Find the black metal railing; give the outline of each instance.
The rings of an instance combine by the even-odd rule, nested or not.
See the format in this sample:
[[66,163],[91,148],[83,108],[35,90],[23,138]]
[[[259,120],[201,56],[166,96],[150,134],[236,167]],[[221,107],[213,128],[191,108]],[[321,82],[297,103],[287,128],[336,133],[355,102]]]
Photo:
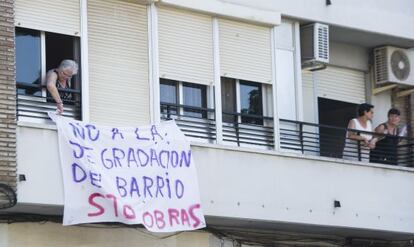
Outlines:
[[[17,93],[16,107],[17,111],[17,117],[19,121],[23,121],[27,120],[32,122],[35,121],[44,122],[49,121],[49,116],[48,118],[47,112],[52,111],[56,111],[56,104],[54,100],[48,93],[44,85],[23,83],[16,83]],[[81,91],[73,89],[58,89],[59,92],[71,93],[73,99],[67,100],[63,100],[64,107],[64,111],[62,115],[68,117],[76,119],[81,119]]]
[[235,113],[223,112],[223,141],[228,142],[234,143],[238,146],[260,146],[265,148],[270,149],[274,148],[274,135],[273,118],[260,115],[247,114],[241,113]]
[[[380,134],[372,132],[368,132],[312,123],[280,119],[280,144],[282,149],[296,151],[304,154],[353,160],[403,166],[414,166],[414,139],[406,137]],[[377,139],[375,147],[369,147],[362,141],[350,140],[347,136],[347,131],[352,131],[362,136],[372,137]]]
[[174,119],[179,127],[183,132],[186,136],[199,139],[204,139],[210,141],[216,140],[215,110],[214,109],[184,105],[161,102],[160,106],[161,114],[161,120],[167,120]]

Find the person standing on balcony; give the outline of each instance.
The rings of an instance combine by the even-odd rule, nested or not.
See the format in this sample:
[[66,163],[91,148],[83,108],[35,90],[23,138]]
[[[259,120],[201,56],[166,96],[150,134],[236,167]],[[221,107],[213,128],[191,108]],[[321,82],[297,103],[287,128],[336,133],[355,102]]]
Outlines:
[[378,138],[379,140],[376,144],[376,149],[371,150],[370,157],[370,162],[386,164],[397,165],[397,147],[399,140],[400,131],[398,125],[400,122],[400,112],[397,108],[393,108],[388,111],[388,121],[379,125],[375,128],[375,132],[381,134]]
[[70,80],[72,76],[77,74],[78,70],[78,64],[72,60],[66,59],[61,62],[58,68],[54,69],[48,71],[47,76],[47,88],[49,92],[55,101],[57,106],[57,110],[60,114],[64,112],[63,102],[67,100],[72,100],[72,94],[68,92],[60,91],[58,89],[70,89]]
[[374,106],[367,103],[359,104],[357,112],[359,117],[350,120],[348,124],[348,129],[346,135],[345,146],[343,154],[343,158],[349,160],[358,160],[368,162],[370,149],[374,149],[377,139],[373,138],[373,134],[366,132],[372,132],[372,125],[371,121],[373,117],[374,112],[373,111]]

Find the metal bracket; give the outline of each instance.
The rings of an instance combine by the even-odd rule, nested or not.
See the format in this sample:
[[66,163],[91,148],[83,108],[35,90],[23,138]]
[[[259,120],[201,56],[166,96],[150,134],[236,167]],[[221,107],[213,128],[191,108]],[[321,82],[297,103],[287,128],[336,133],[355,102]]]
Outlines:
[[374,88],[372,89],[372,93],[373,95],[377,95],[378,94],[392,89],[397,87],[397,84],[393,84],[389,85],[381,87]]
[[408,89],[406,90],[405,90],[397,92],[397,96],[398,98],[410,95],[410,94],[414,93],[414,89]]

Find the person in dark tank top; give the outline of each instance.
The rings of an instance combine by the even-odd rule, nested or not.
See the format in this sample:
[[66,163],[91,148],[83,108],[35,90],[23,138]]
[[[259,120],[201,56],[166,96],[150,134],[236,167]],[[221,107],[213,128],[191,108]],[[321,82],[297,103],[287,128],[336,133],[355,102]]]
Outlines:
[[64,102],[72,99],[72,94],[68,92],[60,91],[58,89],[70,89],[70,83],[72,76],[77,74],[78,70],[78,65],[74,60],[64,59],[60,64],[58,68],[54,69],[48,71],[47,76],[47,88],[52,97],[56,103],[58,113],[63,113],[64,109]]
[[371,151],[370,156],[370,162],[377,163],[387,164],[392,165],[397,165],[398,162],[397,157],[397,148],[399,140],[399,131],[398,125],[400,122],[400,112],[397,108],[393,108],[388,111],[388,118],[387,122],[382,123],[375,128],[375,132],[384,135],[378,136],[379,140],[376,144],[376,148]]

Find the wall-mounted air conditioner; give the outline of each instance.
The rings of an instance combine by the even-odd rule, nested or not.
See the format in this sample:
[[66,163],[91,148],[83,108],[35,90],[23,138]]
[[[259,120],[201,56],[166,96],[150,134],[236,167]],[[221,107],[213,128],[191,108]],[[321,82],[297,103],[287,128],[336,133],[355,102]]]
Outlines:
[[396,47],[389,46],[385,46],[374,49],[374,64],[375,82],[379,85],[387,83],[394,83],[406,85],[414,86],[414,49],[404,49]]
[[313,70],[324,69],[329,62],[329,26],[324,24],[317,23],[313,23],[301,27],[301,34],[300,32],[301,40],[301,50],[302,64],[302,68],[308,70]]

